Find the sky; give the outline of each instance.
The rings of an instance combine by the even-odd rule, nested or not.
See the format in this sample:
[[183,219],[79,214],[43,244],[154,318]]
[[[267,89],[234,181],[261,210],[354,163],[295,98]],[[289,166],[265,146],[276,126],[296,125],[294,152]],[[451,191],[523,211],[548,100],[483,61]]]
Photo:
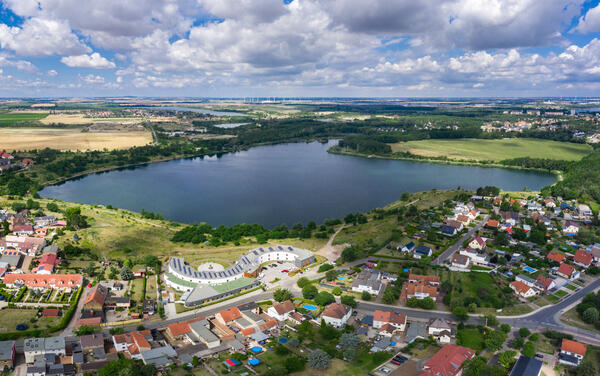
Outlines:
[[345,97],[493,97],[600,96],[600,0],[185,0],[0,0],[0,97],[93,97],[116,96],[189,97],[244,97],[261,96],[294,97],[340,96]]

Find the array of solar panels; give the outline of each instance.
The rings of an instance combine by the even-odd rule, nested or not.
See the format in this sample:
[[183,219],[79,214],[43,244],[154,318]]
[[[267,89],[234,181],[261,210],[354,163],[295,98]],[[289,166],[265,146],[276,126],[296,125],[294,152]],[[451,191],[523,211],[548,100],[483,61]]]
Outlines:
[[225,279],[230,277],[234,277],[245,272],[252,272],[260,266],[260,256],[267,253],[276,252],[290,252],[301,258],[312,257],[312,252],[302,249],[300,249],[289,246],[278,246],[274,247],[262,247],[250,250],[247,254],[240,257],[234,265],[222,271],[215,272],[207,271],[198,271],[185,264],[184,259],[176,257],[170,258],[170,268],[179,274],[190,278],[207,280],[216,279]]

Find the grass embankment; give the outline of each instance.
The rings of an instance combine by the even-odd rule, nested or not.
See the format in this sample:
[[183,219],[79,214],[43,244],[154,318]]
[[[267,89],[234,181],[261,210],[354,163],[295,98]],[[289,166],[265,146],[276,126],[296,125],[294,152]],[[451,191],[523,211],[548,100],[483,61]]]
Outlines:
[[576,310],[576,306],[563,314],[560,318],[561,321],[569,325],[595,332],[600,334],[600,331],[592,324],[585,323],[579,316]]
[[44,118],[49,114],[45,113],[35,113],[31,112],[21,113],[14,113],[6,112],[4,113],[0,113],[0,127],[7,126],[17,126],[21,124],[39,124],[38,121]]
[[391,144],[392,152],[409,152],[416,155],[427,157],[446,157],[456,160],[498,161],[509,159],[525,157],[557,160],[576,161],[581,159],[593,150],[589,145],[547,140],[517,138],[488,140],[484,139],[445,139],[425,140],[402,142]]
[[107,132],[82,132],[81,128],[18,128],[0,128],[0,149],[9,151],[51,148],[66,151],[84,150],[125,149],[133,147],[146,145],[152,142],[152,135],[149,131]]

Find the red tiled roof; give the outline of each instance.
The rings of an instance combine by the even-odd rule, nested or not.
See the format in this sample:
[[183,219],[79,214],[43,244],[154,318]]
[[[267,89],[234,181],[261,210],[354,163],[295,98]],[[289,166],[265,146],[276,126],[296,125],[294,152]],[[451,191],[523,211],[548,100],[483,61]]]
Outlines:
[[433,375],[438,376],[454,376],[460,372],[464,361],[473,358],[475,355],[475,351],[458,345],[450,344],[446,345],[439,351],[428,361],[424,364],[424,369],[418,376],[429,376]]
[[60,311],[59,309],[47,308],[42,310],[42,316],[47,317],[57,317]]
[[93,291],[87,296],[84,302],[84,305],[94,302],[101,306],[103,306],[107,295],[107,290],[101,285],[99,284],[95,286]]
[[520,294],[524,294],[530,290],[530,287],[521,281],[514,281],[509,284],[515,289],[516,292]]
[[218,313],[222,318],[225,322],[229,322],[242,317],[242,316],[240,312],[237,307],[234,307],[228,310],[224,310]]
[[294,305],[291,300],[288,300],[283,302],[274,304],[273,307],[278,314],[281,315],[291,312],[295,311],[295,309]]
[[405,314],[398,314],[389,311],[375,310],[373,316],[373,321],[379,321],[401,325],[407,324],[406,323],[407,318]]
[[497,228],[499,225],[499,221],[491,219],[489,221],[488,219],[487,226],[490,227]]
[[568,264],[564,263],[560,264],[558,271],[559,272],[565,275],[571,276],[571,274],[575,271],[574,267]]
[[543,285],[546,290],[547,290],[553,281],[553,280],[540,274],[537,278],[536,281],[542,285]]
[[585,265],[588,266],[592,263],[593,259],[592,253],[588,253],[583,250],[578,250],[575,255],[574,257],[574,261]]
[[33,274],[18,274],[13,273],[4,275],[4,284],[13,284],[21,281],[26,284],[29,288],[34,287],[54,287],[58,288],[73,287],[79,287],[82,283],[83,277],[79,274],[51,274],[47,275]]
[[255,329],[251,327],[252,328],[249,328],[241,330],[241,334],[245,336],[247,336],[251,334],[255,333]]
[[176,337],[189,333],[191,330],[189,326],[190,323],[197,321],[203,320],[205,318],[195,318],[193,319],[168,325],[167,328],[172,336]]
[[553,261],[560,263],[564,261],[565,260],[565,256],[562,254],[558,252],[553,250],[548,253],[547,258]]
[[584,344],[574,341],[566,339],[562,339],[561,351],[565,351],[585,356],[587,346]]
[[351,309],[352,308],[348,306],[343,304],[337,303],[332,303],[326,307],[322,314],[323,316],[335,318],[340,319],[344,317]]

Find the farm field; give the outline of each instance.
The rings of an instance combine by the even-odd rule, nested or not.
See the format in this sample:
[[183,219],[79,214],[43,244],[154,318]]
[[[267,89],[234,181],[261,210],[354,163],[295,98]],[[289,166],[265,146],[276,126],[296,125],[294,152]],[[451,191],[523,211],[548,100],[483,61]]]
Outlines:
[[593,150],[589,145],[545,140],[512,138],[510,139],[484,140],[480,139],[424,140],[403,142],[391,144],[392,152],[409,152],[417,155],[431,157],[446,157],[458,160],[486,160],[497,161],[522,157],[541,158],[572,161],[580,159]]
[[11,112],[5,113],[0,113],[0,126],[8,126],[15,125],[15,123],[24,122],[36,122],[46,117],[48,113],[33,112],[17,113]]
[[49,148],[64,150],[85,150],[120,149],[146,145],[152,141],[152,137],[151,133],[146,131],[124,132],[83,132],[79,129],[26,128],[0,128],[0,149],[10,151]]

